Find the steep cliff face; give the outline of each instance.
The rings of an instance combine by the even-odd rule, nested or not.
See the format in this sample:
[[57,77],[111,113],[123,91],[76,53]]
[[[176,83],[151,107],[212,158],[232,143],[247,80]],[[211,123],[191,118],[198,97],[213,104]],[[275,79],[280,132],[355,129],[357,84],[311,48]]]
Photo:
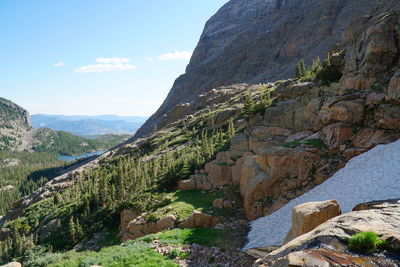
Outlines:
[[8,100],[0,97],[0,150],[18,150],[17,147],[21,148],[21,151],[27,147],[27,143],[24,137],[31,129],[31,125],[29,117],[29,113],[23,108]]
[[0,97],[0,128],[16,129],[31,130],[31,125],[28,111],[8,100]]
[[191,105],[183,105],[193,101],[197,95],[204,93],[218,86],[243,82],[250,83],[256,83],[275,80],[290,77],[294,72],[294,66],[301,59],[305,59],[307,63],[318,57],[324,57],[328,50],[338,43],[344,31],[353,19],[362,16],[381,12],[397,1],[365,0],[354,1],[350,0],[251,0],[247,1],[237,0],[231,0],[218,11],[207,23],[202,35],[184,75],[180,76],[176,81],[165,101],[155,114],[145,123],[137,133],[135,137],[141,137],[174,121],[178,118],[193,112]]

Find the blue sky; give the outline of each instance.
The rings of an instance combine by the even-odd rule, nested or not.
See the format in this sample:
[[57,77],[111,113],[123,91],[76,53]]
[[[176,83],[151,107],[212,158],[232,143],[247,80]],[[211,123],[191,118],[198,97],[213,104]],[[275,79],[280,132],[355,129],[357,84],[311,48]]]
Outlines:
[[108,114],[149,116],[155,111],[165,98],[175,79],[183,73],[203,29],[205,23],[227,0],[103,0],[0,0],[0,96],[11,100],[25,108],[32,114],[40,113],[74,115],[89,115]]

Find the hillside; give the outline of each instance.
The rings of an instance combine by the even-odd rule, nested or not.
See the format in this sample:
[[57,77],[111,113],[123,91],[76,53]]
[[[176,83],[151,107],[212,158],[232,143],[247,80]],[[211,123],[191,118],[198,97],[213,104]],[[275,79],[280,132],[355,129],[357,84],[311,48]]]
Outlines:
[[49,128],[55,130],[59,130],[68,132],[85,137],[97,136],[109,134],[133,134],[137,131],[147,118],[141,117],[126,117],[109,115],[97,116],[72,116],[50,115],[43,115],[40,114],[36,115],[32,115],[31,118],[32,124],[34,128]]
[[[0,263],[19,260],[26,266],[219,266],[228,263],[232,266],[263,266],[296,266],[290,256],[293,251],[307,253],[306,257],[294,257],[298,265],[314,266],[305,259],[325,260],[321,266],[338,266],[331,262],[343,259],[347,266],[386,266],[399,263],[398,202],[389,201],[361,205],[361,212],[341,215],[315,229],[297,237],[285,244],[281,242],[284,234],[289,234],[290,208],[304,201],[325,201],[327,197],[337,197],[346,212],[357,203],[396,196],[396,164],[398,141],[400,137],[400,46],[399,13],[386,13],[386,9],[400,10],[400,4],[395,1],[348,1],[344,0],[312,1],[247,1],[231,0],[208,23],[185,76],[179,78],[160,110],[149,120],[136,137],[93,160],[51,179],[35,191],[15,202],[0,220]],[[353,235],[364,231],[376,231],[386,247],[374,247],[377,252],[351,251],[349,241]],[[264,253],[259,260],[242,252],[242,247]],[[270,37],[264,37],[263,20],[272,28]],[[233,78],[219,80],[220,71]],[[380,188],[375,195],[372,188],[390,186],[391,190]],[[269,74],[274,81],[261,83]],[[284,30],[293,25],[296,34]],[[279,57],[272,52],[280,50]]]

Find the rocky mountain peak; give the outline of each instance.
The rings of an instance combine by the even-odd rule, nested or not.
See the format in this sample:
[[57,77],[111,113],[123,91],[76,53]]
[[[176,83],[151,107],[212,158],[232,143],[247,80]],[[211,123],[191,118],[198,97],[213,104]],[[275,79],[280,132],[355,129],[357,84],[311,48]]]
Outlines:
[[345,30],[354,19],[364,15],[378,14],[397,1],[363,0],[356,1],[348,0],[312,0],[308,1],[294,0],[253,0],[249,1],[231,0],[220,9],[207,23],[185,73],[176,80],[170,92],[164,102],[154,115],[145,123],[137,133],[136,138],[141,137],[163,127],[180,118],[166,115],[170,111],[180,105],[185,104],[185,109],[180,108],[180,115],[188,115],[194,111],[191,104],[197,96],[220,86],[238,83],[257,83],[277,80],[290,77],[294,74],[295,64],[303,58],[308,64],[318,57],[324,58],[328,51],[339,42]]
[[29,116],[29,112],[16,104],[4,98],[0,98],[0,128],[14,129],[16,130],[20,129],[21,130],[31,130],[31,124]]

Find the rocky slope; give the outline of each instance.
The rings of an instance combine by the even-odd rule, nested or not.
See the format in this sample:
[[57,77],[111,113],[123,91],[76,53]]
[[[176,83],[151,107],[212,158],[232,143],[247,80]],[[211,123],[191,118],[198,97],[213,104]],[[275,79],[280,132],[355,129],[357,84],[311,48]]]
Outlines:
[[[153,116],[138,130],[136,137],[141,137],[174,121],[178,118],[193,112],[194,108],[189,103],[193,103],[196,96],[209,91],[222,85],[228,85],[236,83],[256,83],[276,80],[290,77],[294,74],[295,64],[303,58],[308,63],[318,57],[323,58],[340,40],[343,33],[353,19],[367,15],[380,14],[398,1],[392,0],[361,0],[357,1],[349,0],[329,0],[325,1],[315,0],[308,1],[296,0],[231,0],[218,11],[207,23],[202,35],[184,75],[178,78],[175,82],[165,101]],[[348,38],[353,36],[348,34]]]

